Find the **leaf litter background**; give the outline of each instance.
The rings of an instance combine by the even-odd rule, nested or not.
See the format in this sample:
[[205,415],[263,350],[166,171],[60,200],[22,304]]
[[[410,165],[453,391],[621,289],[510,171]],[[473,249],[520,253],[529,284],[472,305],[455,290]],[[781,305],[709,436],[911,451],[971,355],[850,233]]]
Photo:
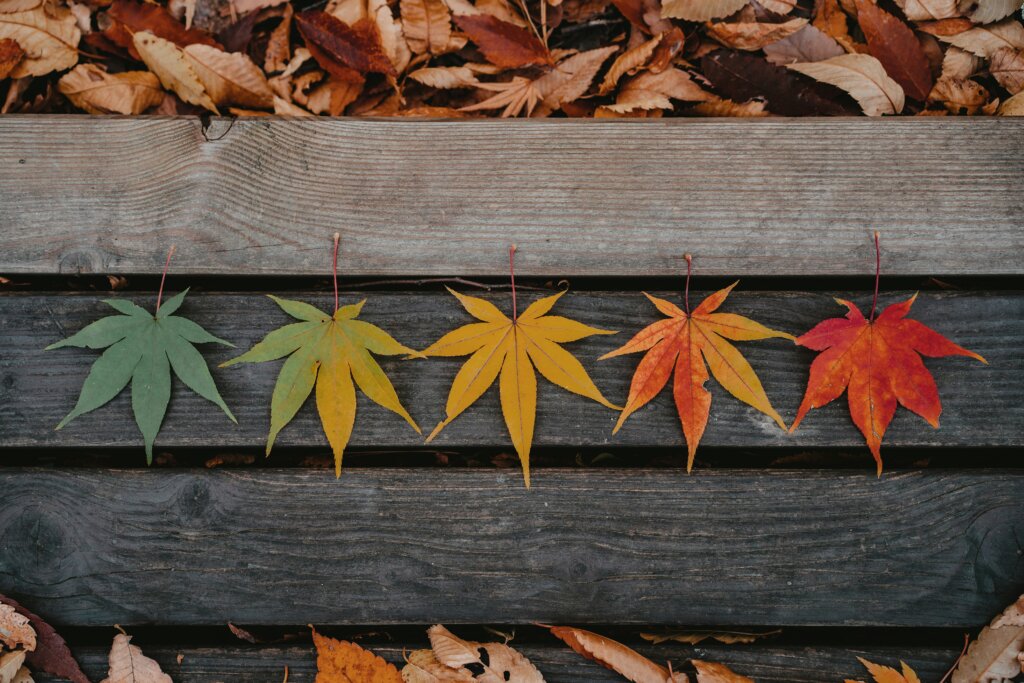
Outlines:
[[492,116],[587,117],[877,115],[1022,114],[1024,110],[1024,35],[1019,0],[835,0],[291,0],[171,0],[155,3],[129,0],[0,0],[0,108],[4,112],[73,112],[133,114],[316,115],[470,117]]

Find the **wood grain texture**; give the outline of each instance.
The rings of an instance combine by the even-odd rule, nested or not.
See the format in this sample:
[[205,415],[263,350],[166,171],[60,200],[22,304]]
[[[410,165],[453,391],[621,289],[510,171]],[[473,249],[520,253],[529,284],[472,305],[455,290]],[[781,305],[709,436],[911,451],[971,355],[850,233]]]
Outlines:
[[[898,667],[898,660],[906,661],[924,681],[938,681],[959,654],[958,634],[950,634],[947,647],[915,647],[903,649],[880,646],[857,647],[785,646],[768,644],[753,646],[718,646],[636,645],[641,653],[659,662],[671,661],[676,671],[691,658],[722,662],[761,683],[817,683],[864,678],[863,668],[855,658],[863,657],[875,662]],[[316,676],[316,657],[313,648],[305,646],[210,648],[151,646],[144,639],[136,638],[132,642],[142,647],[145,655],[156,659],[176,683],[264,683],[281,681],[287,665],[289,683],[313,683]],[[539,669],[548,683],[623,683],[621,676],[558,645],[520,644],[514,641],[510,644],[528,657]],[[74,654],[92,680],[101,680],[107,675],[107,653],[102,647],[74,648]],[[403,650],[429,647],[425,640],[404,645],[366,646],[398,667],[404,666]],[[57,683],[57,679],[33,673],[36,683]]]
[[898,472],[882,476],[831,471],[743,471],[686,473],[672,470],[549,470],[525,491],[516,472],[421,469],[352,469],[338,481],[322,470],[58,470],[0,468],[0,589],[60,625],[217,624],[347,624],[500,623],[909,626],[978,627],[1017,597],[1024,586],[1024,475],[1003,470]]
[[169,243],[177,243],[176,273],[326,274],[331,234],[343,232],[342,271],[352,276],[504,275],[508,243],[520,245],[519,270],[523,275],[678,275],[683,269],[682,252],[696,254],[699,272],[708,275],[845,275],[874,273],[870,230],[882,230],[886,272],[893,274],[1023,274],[1024,121],[1017,119],[770,120],[560,121],[416,121],[340,119],[215,121],[207,132],[198,119],[47,117],[5,117],[0,123],[0,273],[159,273]]
[[[97,351],[67,348],[43,353],[42,348],[114,311],[96,295],[0,295],[0,325],[6,341],[0,347],[0,447],[89,447],[138,446],[141,455],[141,438],[131,415],[129,391],[57,432],[53,428],[73,406]],[[1024,446],[1020,381],[1024,368],[1024,296],[1010,292],[921,294],[911,311],[915,317],[989,359],[988,367],[966,358],[928,359],[945,406],[939,430],[901,408],[886,435],[885,446]],[[220,411],[176,382],[170,408],[156,447],[257,447],[264,443],[268,427],[270,398],[281,362],[213,370],[220,388],[240,423],[234,426]],[[618,435],[611,436],[617,413],[541,380],[535,446],[678,447],[684,456],[682,434],[669,389],[629,419]],[[863,449],[866,466],[873,466],[862,437],[850,419],[845,397],[811,414],[794,434],[786,434],[768,417],[737,401],[710,379],[714,405],[702,445],[737,447],[831,446]],[[560,299],[554,312],[621,333],[568,344],[611,400],[624,401],[639,354],[597,362],[597,358],[661,316],[640,293],[572,292]],[[369,297],[361,318],[379,325],[413,348],[424,348],[447,331],[472,320],[457,301],[445,292],[401,293],[343,294],[345,302]],[[211,366],[236,355],[276,327],[291,321],[268,297],[255,294],[190,294],[181,312],[238,346],[237,350],[204,346]],[[382,359],[382,364],[414,418],[428,431],[442,418],[448,389],[464,358],[416,360]],[[823,319],[844,313],[828,293],[749,292],[737,289],[722,309],[746,315],[771,327],[799,334]],[[790,421],[800,403],[814,353],[781,339],[738,344],[760,376],[775,407]],[[430,448],[509,445],[495,386],[440,434]],[[360,396],[352,447],[416,448],[424,441],[398,417]],[[277,439],[277,446],[327,446],[312,399]],[[327,309],[334,299],[326,294],[288,293]],[[906,299],[910,292],[883,293],[882,304]],[[504,308],[510,308],[507,293],[485,296]],[[868,310],[871,297],[842,292]],[[152,295],[129,297],[152,309]],[[679,301],[677,292],[659,294]],[[526,302],[540,295],[523,293]],[[705,293],[692,292],[694,302]]]

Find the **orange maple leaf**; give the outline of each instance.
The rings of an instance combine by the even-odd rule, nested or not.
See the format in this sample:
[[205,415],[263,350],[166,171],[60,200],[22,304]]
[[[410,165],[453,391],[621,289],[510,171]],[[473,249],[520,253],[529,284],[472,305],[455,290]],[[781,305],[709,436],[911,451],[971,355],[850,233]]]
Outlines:
[[[941,406],[936,383],[920,357],[970,356],[986,364],[983,357],[956,344],[918,321],[906,317],[917,295],[889,306],[875,319],[878,289],[878,270],[876,265],[875,299],[868,319],[853,302],[839,299],[835,300],[849,309],[846,317],[826,319],[796,340],[796,344],[821,352],[812,363],[806,392],[790,431],[795,430],[810,410],[826,405],[847,391],[851,417],[864,436],[877,464],[878,475],[883,471],[880,447],[883,436],[894,415],[898,403],[920,416],[937,429]],[[879,259],[876,233],[876,264]]]
[[628,417],[655,397],[663,389],[674,369],[675,377],[673,393],[688,449],[687,471],[691,471],[695,453],[710,415],[711,395],[704,387],[710,369],[716,380],[735,397],[771,417],[785,430],[785,423],[772,406],[754,370],[737,349],[726,340],[745,341],[779,337],[793,340],[792,335],[770,329],[745,317],[729,313],[715,313],[738,282],[705,298],[692,313],[681,309],[671,302],[645,294],[658,310],[669,317],[654,323],[641,331],[622,347],[603,356],[599,360],[637,351],[648,351],[635,370],[626,404],[613,431],[617,432]]
[[[920,683],[920,680],[915,671],[901,660],[901,672],[889,667],[876,664],[860,657],[857,658],[868,670],[876,683]],[[860,683],[862,682],[846,679],[845,683]]]
[[398,669],[380,657],[356,644],[320,635],[313,628],[313,639],[317,649],[317,675],[314,683],[402,683],[403,679]]

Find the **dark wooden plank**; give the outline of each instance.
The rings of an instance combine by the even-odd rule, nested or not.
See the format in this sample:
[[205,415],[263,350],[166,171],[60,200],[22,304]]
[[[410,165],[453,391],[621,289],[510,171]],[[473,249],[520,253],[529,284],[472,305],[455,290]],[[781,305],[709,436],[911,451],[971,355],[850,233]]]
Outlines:
[[176,273],[326,273],[331,233],[344,234],[342,269],[350,275],[503,274],[508,243],[520,245],[519,271],[537,275],[678,275],[686,250],[698,256],[700,273],[729,275],[866,274],[874,271],[869,231],[883,230],[887,272],[909,274],[1024,274],[1020,202],[1024,187],[1024,121],[1010,118],[979,120],[669,120],[637,124],[599,121],[415,121],[342,119],[217,121],[206,136],[198,119],[48,117],[5,117],[0,124],[0,273],[100,272],[151,273],[160,271],[169,242],[178,243]]
[[[142,441],[132,419],[128,391],[104,408],[82,417],[59,432],[52,429],[71,408],[97,351],[64,349],[43,353],[43,347],[113,311],[95,295],[0,296],[0,325],[6,340],[0,351],[0,398],[6,407],[0,422],[0,447],[137,446]],[[1024,367],[1024,295],[1006,293],[922,294],[914,306],[913,315],[990,360],[989,367],[967,358],[930,359],[944,405],[941,429],[937,430],[901,408],[885,438],[888,446],[1022,446],[1020,380]],[[166,423],[157,442],[158,448],[258,446],[264,442],[269,421],[269,399],[281,363],[214,370],[224,395],[240,421],[236,427],[211,405],[177,383]],[[541,380],[535,446],[682,446],[682,435],[669,390],[634,416],[614,438],[615,412]],[[812,414],[794,434],[786,434],[768,418],[727,395],[712,379],[708,384],[714,396],[711,420],[702,442],[706,447],[839,446],[863,449],[866,465],[871,462],[862,438],[850,419],[845,397]],[[605,329],[622,330],[619,335],[595,337],[566,346],[579,356],[608,397],[623,402],[639,357],[627,356],[601,362],[595,360],[660,315],[640,293],[574,292],[561,299],[556,311]],[[375,293],[344,296],[369,296],[362,318],[381,325],[409,345],[422,349],[446,331],[472,320],[448,293]],[[196,294],[188,299],[182,312],[244,350],[270,330],[291,320],[269,298],[260,295]],[[392,360],[382,362],[411,413],[428,432],[442,417],[449,385],[464,359]],[[801,399],[813,353],[780,339],[740,344],[784,419],[792,419]],[[732,294],[727,308],[779,329],[801,334],[822,319],[843,313],[830,293],[740,292]],[[432,448],[508,444],[496,387],[442,432]],[[359,415],[351,445],[395,448],[420,447],[424,441],[398,417],[360,396]],[[312,400],[278,438],[278,446],[326,446]],[[240,351],[205,347],[213,364]],[[329,295],[293,294],[326,308],[334,302]],[[910,293],[884,293],[883,303],[900,300]],[[871,297],[845,293],[868,308]],[[508,293],[488,296],[506,308]],[[135,300],[151,308],[151,294]]]
[[339,481],[323,470],[30,470],[0,469],[0,592],[11,595],[61,625],[242,624],[504,623],[907,626],[976,627],[988,621],[1024,589],[1020,540],[1024,535],[1024,474],[998,470],[896,472],[884,476],[830,471],[702,471],[689,476],[679,470],[547,470],[525,491],[516,472],[424,469],[350,469]]
[[[905,649],[881,646],[845,647],[759,645],[755,646],[636,646],[642,653],[658,661],[672,661],[675,670],[692,658],[723,662],[760,683],[817,683],[865,678],[864,669],[855,658],[863,657],[872,661],[898,667],[898,660],[906,661],[924,681],[938,681],[960,652],[953,635],[947,647],[914,647]],[[176,683],[276,683],[284,678],[284,666],[288,667],[288,683],[313,683],[316,675],[315,651],[305,646],[209,648],[149,646],[144,639],[134,639],[146,655],[156,659]],[[539,668],[547,683],[622,683],[622,677],[564,647],[515,643],[511,643]],[[99,647],[73,648],[76,657],[92,680],[100,680],[107,675],[107,652]],[[398,667],[404,666],[403,652],[430,645],[425,641],[404,645],[366,646]],[[36,683],[57,683],[57,679],[33,673]]]

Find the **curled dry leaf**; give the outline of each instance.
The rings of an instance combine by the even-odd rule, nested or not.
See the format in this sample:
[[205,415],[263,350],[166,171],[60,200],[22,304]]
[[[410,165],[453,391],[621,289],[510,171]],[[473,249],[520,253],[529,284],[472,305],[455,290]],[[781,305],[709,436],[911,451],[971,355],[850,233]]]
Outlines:
[[121,633],[115,636],[108,658],[108,677],[100,683],[173,683],[172,679],[162,671],[158,663],[152,659],[145,656],[140,648],[130,643],[132,637]]
[[663,0],[661,15],[666,18],[675,18],[702,22],[731,15],[738,11],[748,4],[748,0]]
[[708,35],[727,47],[740,50],[753,51],[761,49],[768,45],[789,37],[801,30],[807,25],[807,20],[798,18],[780,23],[746,22],[732,23],[709,23],[707,27]]
[[979,26],[951,35],[938,35],[939,39],[984,58],[989,58],[998,50],[1007,47],[1018,49],[1024,49],[1024,25],[1012,18],[999,23],[986,26]]
[[134,47],[146,65],[157,76],[164,87],[178,95],[183,101],[200,106],[219,115],[216,105],[211,99],[193,67],[193,63],[182,49],[173,43],[158,37],[146,31],[140,31],[133,36]]
[[95,115],[110,114],[137,115],[160,104],[165,96],[158,77],[149,71],[131,71],[111,74],[92,63],[84,63],[77,66],[61,78],[58,84],[59,90],[78,108]]
[[422,68],[410,73],[409,78],[433,88],[442,89],[464,88],[481,86],[474,73],[468,66],[454,66],[452,67],[432,67]]
[[290,36],[294,11],[291,4],[287,4],[284,10],[281,21],[271,33],[268,39],[264,60],[264,70],[269,73],[285,70],[291,55]]
[[685,72],[679,69],[671,68],[659,73],[645,72],[628,80],[619,90],[615,103],[604,107],[612,112],[621,113],[631,112],[636,110],[669,109],[673,107],[671,100],[694,102],[709,102],[718,98],[704,90]]
[[881,63],[873,56],[861,54],[847,54],[819,62],[791,64],[786,67],[818,80],[838,87],[849,93],[858,103],[866,115],[873,116],[897,114],[902,111],[904,104],[904,93],[899,84],[887,75]]
[[312,113],[276,95],[273,100],[274,114],[278,116],[291,117],[301,117],[314,116]]
[[900,85],[907,96],[919,101],[924,101],[931,90],[933,82],[930,66],[919,41],[912,30],[896,17],[880,8],[870,0],[856,0],[857,16],[868,46],[868,52],[880,62],[888,75]]
[[0,80],[7,78],[20,61],[24,57],[25,53],[16,40],[9,38],[0,39]]
[[1024,91],[1011,97],[1002,103],[998,110],[998,115],[1003,116],[1024,116]]
[[273,96],[264,73],[244,53],[228,53],[211,46],[200,44],[194,44],[183,48],[194,70],[212,101],[219,106],[234,105],[259,109],[272,107]]
[[540,40],[526,29],[487,14],[456,14],[454,21],[491,63],[504,68],[516,68],[549,63],[550,55]]
[[989,68],[990,73],[1002,87],[1012,94],[1020,93],[1024,88],[1024,49],[1018,49],[1006,47],[995,51],[991,56]]
[[1021,673],[1018,657],[1024,649],[1024,596],[1022,596],[980,632],[976,640],[972,643],[952,674],[951,683],[987,683],[1012,679]]
[[928,97],[928,101],[942,103],[952,114],[960,114],[975,115],[985,106],[989,99],[989,92],[978,83],[972,80],[943,77],[938,80]]
[[659,665],[630,648],[616,641],[582,629],[555,626],[550,628],[552,634],[562,640],[577,653],[618,673],[633,683],[687,683],[688,678],[685,674],[670,672],[668,668]]
[[0,653],[0,683],[13,683],[14,679],[22,669],[26,656],[26,652],[22,650]]
[[837,0],[815,0],[815,11],[812,25],[834,39],[848,52],[856,52],[856,47],[852,38],[850,37],[847,16]]
[[634,73],[648,63],[662,39],[663,33],[653,38],[643,42],[625,51],[616,58],[607,72],[599,88],[599,93],[603,95],[613,91],[621,78],[625,75]]
[[37,643],[35,630],[31,627],[29,618],[21,614],[11,605],[0,603],[0,642],[10,650],[21,649],[28,651],[34,651]]
[[402,21],[402,29],[409,46],[414,53],[419,54],[427,53],[438,55],[447,51],[452,32],[450,11],[443,0],[401,0],[400,5]]
[[528,659],[507,645],[496,643],[481,643],[462,640],[454,635],[441,625],[434,625],[427,631],[434,655],[437,660],[449,668],[474,672],[473,680],[479,683],[544,683],[543,677]]
[[36,647],[26,656],[26,661],[34,670],[49,673],[69,680],[73,683],[90,683],[81,670],[63,639],[55,630],[39,616],[29,611],[12,599],[0,594],[0,604],[10,605],[21,614],[27,617],[36,634]]
[[754,683],[753,679],[739,674],[733,671],[723,664],[693,659],[692,663],[696,669],[697,673],[697,683]]
[[975,75],[981,68],[983,60],[969,52],[950,45],[943,57],[940,77],[944,78],[965,79]]
[[0,40],[7,39],[14,40],[24,53],[23,57],[13,65],[8,74],[9,78],[19,78],[44,75],[54,71],[62,71],[75,65],[78,60],[77,46],[81,37],[81,32],[71,11],[62,7],[41,5],[36,8],[17,12],[0,13]]
[[313,629],[313,638],[317,651],[317,670],[316,683],[402,683],[403,679],[398,669],[380,657],[354,643],[339,640],[321,635]]
[[431,650],[415,650],[406,657],[406,666],[401,670],[402,679],[407,683],[471,683],[475,680],[473,675],[469,670],[462,668],[454,669],[446,666],[439,661]]
[[782,65],[800,62],[814,62],[826,60],[846,53],[844,49],[831,37],[812,25],[805,25],[804,27],[784,39],[765,45],[763,49],[767,60],[773,64]]

